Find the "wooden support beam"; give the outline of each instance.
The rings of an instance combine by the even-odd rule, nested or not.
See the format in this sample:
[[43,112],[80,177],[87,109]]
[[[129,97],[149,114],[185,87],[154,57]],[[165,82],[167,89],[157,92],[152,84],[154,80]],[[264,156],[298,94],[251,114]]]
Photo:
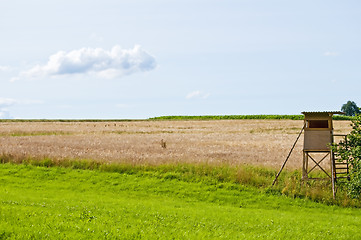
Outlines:
[[[312,156],[310,156],[307,152],[308,155],[311,159],[324,173],[330,178],[332,177],[317,163],[316,160],[313,159]],[[329,154],[325,155],[328,156],[328,155]]]
[[319,167],[319,165],[328,155],[327,153],[319,162],[318,160],[318,164],[314,165],[312,169],[308,172],[308,174],[312,172],[311,171],[317,167],[318,165]]
[[293,150],[296,145],[296,144],[300,137],[305,127],[305,123],[301,130],[298,136],[291,149],[288,155],[281,168],[277,174],[272,184],[272,186],[274,185],[283,169],[285,166]]

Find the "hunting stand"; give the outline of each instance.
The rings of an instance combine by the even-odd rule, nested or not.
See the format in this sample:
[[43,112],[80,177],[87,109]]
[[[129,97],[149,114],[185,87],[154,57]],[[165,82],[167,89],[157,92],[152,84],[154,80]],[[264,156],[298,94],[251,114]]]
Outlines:
[[[303,157],[302,178],[303,181],[314,180],[331,180],[333,196],[335,199],[336,193],[336,182],[341,179],[348,178],[349,170],[348,162],[337,159],[330,146],[335,141],[335,137],[344,137],[347,142],[346,135],[334,134],[332,116],[335,114],[344,114],[341,112],[302,112],[304,115],[304,125],[288,155],[283,165],[277,175],[272,185],[274,184],[285,165],[303,131],[304,131]],[[309,175],[315,169],[321,170],[326,174],[326,178],[314,178]],[[330,170],[326,169],[327,164],[324,163],[326,159],[329,159],[330,166]]]

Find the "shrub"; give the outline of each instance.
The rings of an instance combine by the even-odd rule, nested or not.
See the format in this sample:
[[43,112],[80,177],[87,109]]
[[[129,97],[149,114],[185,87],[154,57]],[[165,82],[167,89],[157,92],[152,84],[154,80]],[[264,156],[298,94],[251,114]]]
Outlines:
[[357,115],[352,121],[352,130],[347,136],[347,140],[333,145],[332,148],[337,158],[338,157],[343,161],[348,161],[350,169],[350,180],[347,184],[347,188],[348,194],[351,198],[360,198],[361,194],[361,115]]

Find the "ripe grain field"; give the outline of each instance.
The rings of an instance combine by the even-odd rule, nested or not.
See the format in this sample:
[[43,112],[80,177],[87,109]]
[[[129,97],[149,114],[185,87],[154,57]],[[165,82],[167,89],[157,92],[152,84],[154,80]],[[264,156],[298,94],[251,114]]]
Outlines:
[[[21,159],[25,157],[42,158],[47,157],[58,160],[71,159],[90,159],[103,162],[115,163],[142,164],[156,165],[178,163],[199,163],[236,165],[243,164],[248,164],[278,168],[284,161],[303,124],[302,120],[214,120],[210,121],[137,121],[105,122],[0,122],[0,154],[10,155],[15,159]],[[302,159],[302,141],[299,141],[287,167],[291,169],[300,168]],[[334,121],[336,133],[348,133],[350,129],[350,121]]]

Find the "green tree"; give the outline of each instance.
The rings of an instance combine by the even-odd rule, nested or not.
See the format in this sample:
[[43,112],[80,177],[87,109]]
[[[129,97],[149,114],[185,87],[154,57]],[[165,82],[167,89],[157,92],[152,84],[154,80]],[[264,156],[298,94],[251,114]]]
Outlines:
[[356,116],[354,115],[359,114],[361,113],[359,108],[358,107],[355,102],[351,101],[346,102],[348,103],[342,105],[341,111],[346,112],[344,113],[348,116]]
[[355,119],[353,119],[351,124],[352,128],[351,132],[347,136],[346,141],[341,141],[340,143],[332,145],[331,147],[336,156],[342,160],[346,160],[349,162],[350,174],[350,180],[347,184],[348,193],[351,198],[360,198],[361,194],[361,115],[356,115]]

